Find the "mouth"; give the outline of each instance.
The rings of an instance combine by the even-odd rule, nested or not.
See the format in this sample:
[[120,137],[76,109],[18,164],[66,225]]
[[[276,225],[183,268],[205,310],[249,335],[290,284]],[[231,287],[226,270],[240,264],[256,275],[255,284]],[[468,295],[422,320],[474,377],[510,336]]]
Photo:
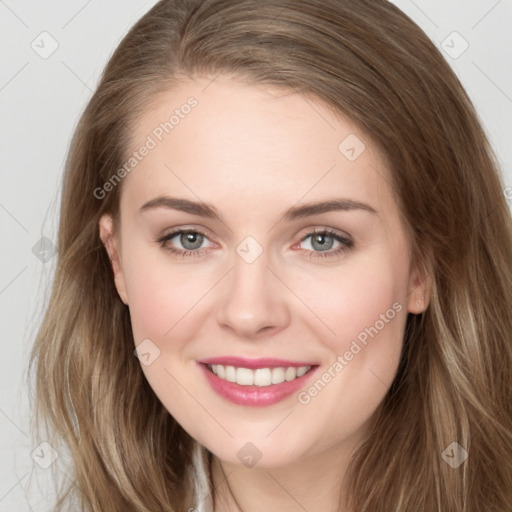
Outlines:
[[296,362],[273,359],[249,359],[228,357],[197,361],[203,372],[210,387],[223,398],[238,405],[253,406],[267,406],[284,400],[300,390],[312,376],[320,365],[307,362]]
[[254,369],[218,364],[207,364],[207,368],[220,379],[243,386],[254,386],[265,387],[292,381],[303,376],[312,369],[311,365],[296,367],[291,366],[287,367],[266,367]]

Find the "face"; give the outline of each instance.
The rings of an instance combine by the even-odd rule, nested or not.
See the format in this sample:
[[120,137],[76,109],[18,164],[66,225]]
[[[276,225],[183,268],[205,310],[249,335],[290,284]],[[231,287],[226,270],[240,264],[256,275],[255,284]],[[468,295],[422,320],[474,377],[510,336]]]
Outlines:
[[239,465],[258,459],[259,466],[278,467],[324,453],[351,450],[364,435],[369,422],[392,382],[399,362],[407,312],[418,313],[426,307],[421,298],[426,292],[410,260],[409,243],[390,185],[389,169],[369,137],[350,121],[313,98],[266,87],[249,86],[221,77],[184,82],[178,87],[161,95],[135,127],[129,153],[136,151],[136,163],[123,179],[119,221],[114,230],[109,216],[102,217],[99,230],[112,259],[117,289],[129,308],[137,350],[144,373],[156,395],[186,431],[222,460]]

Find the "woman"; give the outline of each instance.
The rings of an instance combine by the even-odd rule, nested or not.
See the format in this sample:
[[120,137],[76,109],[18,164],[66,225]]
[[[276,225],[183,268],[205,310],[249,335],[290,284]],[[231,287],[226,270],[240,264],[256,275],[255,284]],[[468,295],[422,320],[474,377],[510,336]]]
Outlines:
[[[32,354],[37,373],[38,415],[70,452],[81,510],[101,511],[272,510],[373,511],[506,511],[512,501],[511,436],[512,360],[512,254],[511,221],[492,153],[467,94],[445,61],[423,32],[396,7],[384,0],[273,1],[249,0],[162,0],[135,25],[114,53],[74,135],[68,159],[62,199],[57,268],[51,301]],[[74,491],[70,488],[56,507],[61,510]]]

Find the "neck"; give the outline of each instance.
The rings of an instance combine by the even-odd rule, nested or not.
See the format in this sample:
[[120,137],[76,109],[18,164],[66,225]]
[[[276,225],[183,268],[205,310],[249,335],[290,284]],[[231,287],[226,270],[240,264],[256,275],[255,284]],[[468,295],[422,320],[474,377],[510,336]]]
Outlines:
[[254,512],[264,510],[278,510],[282,512],[291,512],[317,510],[328,512],[349,512],[341,506],[344,495],[344,477],[352,451],[343,453],[339,450],[331,450],[327,453],[317,454],[301,459],[286,467],[266,468],[255,466],[251,468],[222,461],[213,455],[211,470],[215,496],[215,512]]

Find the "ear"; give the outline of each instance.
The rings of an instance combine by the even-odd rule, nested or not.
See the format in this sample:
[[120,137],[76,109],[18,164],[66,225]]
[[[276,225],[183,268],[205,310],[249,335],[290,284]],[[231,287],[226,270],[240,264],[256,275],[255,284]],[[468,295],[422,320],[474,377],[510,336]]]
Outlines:
[[411,266],[411,270],[409,282],[407,308],[408,312],[414,314],[422,314],[427,308],[429,303],[431,288],[431,283],[432,275],[429,266],[424,263],[413,263]]
[[114,233],[114,226],[112,216],[109,214],[105,214],[100,218],[99,225],[100,237],[106,249],[110,259],[114,276],[114,282],[119,295],[124,304],[128,305],[128,299],[126,291],[126,287],[121,263],[119,255],[119,242]]

